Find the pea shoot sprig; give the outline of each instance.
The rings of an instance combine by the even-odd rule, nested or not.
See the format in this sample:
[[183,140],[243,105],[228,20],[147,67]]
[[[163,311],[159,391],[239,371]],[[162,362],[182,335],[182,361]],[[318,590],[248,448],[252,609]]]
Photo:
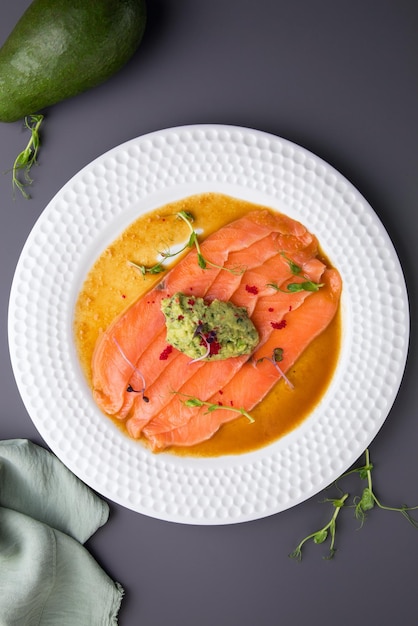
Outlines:
[[336,550],[335,546],[336,528],[336,524],[337,518],[341,511],[349,495],[348,493],[344,493],[340,498],[330,499],[326,499],[325,502],[331,502],[334,508],[331,518],[328,523],[318,530],[310,534],[303,539],[289,556],[296,559],[301,560],[302,556],[302,549],[305,543],[311,540],[316,544],[321,544],[325,542],[329,536],[330,540],[330,543],[328,555],[323,558],[330,559],[334,556]]
[[[369,511],[376,506],[383,510],[397,512],[401,513],[413,527],[418,528],[418,521],[411,516],[410,511],[418,510],[418,505],[411,507],[404,505],[397,507],[383,505],[376,495],[373,485],[372,475],[373,465],[370,461],[369,449],[365,450],[365,464],[345,472],[334,484],[340,492],[340,497],[332,499],[327,498],[324,502],[331,502],[334,509],[330,520],[320,529],[306,536],[289,555],[290,557],[298,560],[302,560],[302,549],[309,540],[316,544],[321,544],[330,538],[329,553],[323,558],[328,559],[333,557],[336,551],[335,543],[336,531],[336,520],[343,508],[354,508],[356,519],[360,520],[362,526]],[[361,495],[356,495],[353,499],[351,505],[347,504],[349,494],[342,491],[339,486],[340,481],[352,474],[358,474],[361,480],[366,480],[367,484],[362,490]]]
[[[25,117],[24,122],[25,127],[30,131],[31,135],[27,145],[24,150],[19,153],[14,162],[12,169],[12,181],[13,187],[18,189],[26,199],[31,198],[24,187],[30,185],[33,181],[30,175],[31,168],[36,164],[40,145],[40,135],[39,130],[44,117],[42,114],[36,115],[30,115]],[[23,180],[18,176],[23,169]]]
[[[280,291],[286,293],[294,293],[304,291],[317,292],[325,283],[318,283],[308,280],[298,283],[289,283],[286,287],[286,289],[282,289],[277,283],[268,283],[267,286],[271,287],[277,291]],[[295,276],[299,276],[303,275],[303,269],[298,265],[283,252],[279,253],[284,257],[288,264],[291,272]]]
[[375,505],[382,510],[398,512],[402,514],[412,526],[418,529],[418,521],[413,518],[409,512],[414,510],[418,510],[418,506],[409,507],[405,505],[398,507],[394,507],[383,505],[377,497],[374,491],[372,476],[373,464],[370,463],[370,458],[369,451],[366,449],[365,454],[366,459],[364,465],[349,471],[344,474],[342,478],[353,473],[358,473],[361,479],[367,480],[367,485],[363,490],[361,496],[357,496],[352,500],[355,507],[355,516],[363,524],[366,518],[367,512],[374,508]]
[[[240,414],[246,418],[251,423],[255,422],[254,418],[242,407],[237,408],[230,406],[204,401],[196,397],[185,394],[179,394],[188,399],[182,400],[182,401],[185,406],[192,407],[207,407],[206,413],[210,413],[217,410],[226,410],[234,412]],[[179,391],[174,393],[180,393]]]
[[271,287],[277,291],[280,291],[286,293],[294,293],[304,291],[317,292],[325,283],[316,283],[312,281],[304,281],[300,283],[289,283],[285,289],[283,289],[275,283],[268,283],[267,286]]
[[148,275],[158,274],[165,271],[166,269],[162,263],[157,263],[151,267],[148,267],[144,265],[139,264],[131,260],[127,260],[128,265],[134,268],[139,271],[143,275]]
[[[197,261],[200,268],[205,269],[209,266],[228,271],[233,274],[242,274],[245,268],[235,267],[230,268],[219,265],[205,258],[202,252],[198,238],[198,234],[194,229],[192,225],[194,218],[190,212],[186,211],[178,211],[175,215],[187,224],[190,234],[188,240],[180,249],[175,252],[163,251],[158,254],[165,260],[177,256],[189,248],[190,249],[194,247],[197,253]],[[138,264],[132,261],[128,261],[128,264],[137,269],[142,275],[151,274],[157,274],[162,272],[166,269],[163,264],[163,262],[159,262],[150,267]]]

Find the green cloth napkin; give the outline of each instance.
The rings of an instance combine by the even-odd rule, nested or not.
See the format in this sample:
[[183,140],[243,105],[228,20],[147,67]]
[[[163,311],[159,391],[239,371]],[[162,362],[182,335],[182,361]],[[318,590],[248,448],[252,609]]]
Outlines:
[[0,626],[100,626],[115,625],[123,593],[122,587],[109,578],[82,544],[108,519],[109,506],[67,469],[55,455],[27,440],[15,439],[0,441]]

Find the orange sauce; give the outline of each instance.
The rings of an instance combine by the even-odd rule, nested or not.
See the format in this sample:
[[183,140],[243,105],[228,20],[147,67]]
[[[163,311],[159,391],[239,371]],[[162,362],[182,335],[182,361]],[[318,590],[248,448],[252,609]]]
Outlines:
[[[99,336],[116,316],[162,279],[162,274],[143,274],[128,264],[128,259],[149,268],[156,263],[158,253],[187,240],[190,234],[184,222],[174,216],[180,211],[188,211],[194,215],[193,227],[199,234],[199,238],[204,238],[224,225],[250,211],[261,207],[245,201],[214,193],[193,196],[171,203],[138,218],[102,252],[90,270],[79,294],[75,309],[74,332],[77,351],[86,378],[91,387],[91,360],[95,344]],[[190,447],[170,449],[174,454],[201,457],[243,453],[260,448],[276,440],[295,428],[303,422],[322,398],[331,380],[339,355],[341,332],[341,320],[339,312],[327,329],[309,346],[287,374],[291,378],[294,388],[290,388],[282,378],[261,403],[251,411],[254,423],[242,417],[224,425],[209,441]],[[124,431],[124,423],[115,419],[116,425]]]

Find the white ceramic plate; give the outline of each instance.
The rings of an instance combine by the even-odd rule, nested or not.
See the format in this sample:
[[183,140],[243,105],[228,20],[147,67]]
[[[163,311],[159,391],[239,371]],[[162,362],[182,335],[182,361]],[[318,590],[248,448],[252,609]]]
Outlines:
[[[102,495],[140,513],[170,521],[195,524],[221,524],[247,521],[282,511],[310,497],[332,482],[362,454],[385,420],[397,394],[405,366],[409,335],[409,318],[406,288],[398,259],[388,235],[368,203],[344,177],[315,155],[289,141],[258,131],[233,126],[203,125],[165,129],[130,141],[102,155],[74,176],[49,203],[34,227],[22,251],[13,282],[9,310],[9,338],[12,363],[19,390],[33,422],[48,445],[73,472]],[[323,249],[343,276],[343,346],[338,368],[323,401],[300,427],[276,443],[254,453],[211,459],[179,458],[166,453],[154,455],[122,434],[96,407],[79,367],[72,334],[74,304],[83,281],[96,256],[138,215],[185,196],[209,191],[217,191],[275,208],[304,223],[318,237]]]

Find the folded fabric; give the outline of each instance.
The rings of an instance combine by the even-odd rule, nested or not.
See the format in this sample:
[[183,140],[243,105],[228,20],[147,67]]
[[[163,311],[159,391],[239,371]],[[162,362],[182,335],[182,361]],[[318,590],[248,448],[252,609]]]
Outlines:
[[0,441],[0,626],[100,626],[115,625],[123,593],[121,585],[112,581],[82,545],[108,518],[109,506],[67,469],[54,454],[26,439]]

